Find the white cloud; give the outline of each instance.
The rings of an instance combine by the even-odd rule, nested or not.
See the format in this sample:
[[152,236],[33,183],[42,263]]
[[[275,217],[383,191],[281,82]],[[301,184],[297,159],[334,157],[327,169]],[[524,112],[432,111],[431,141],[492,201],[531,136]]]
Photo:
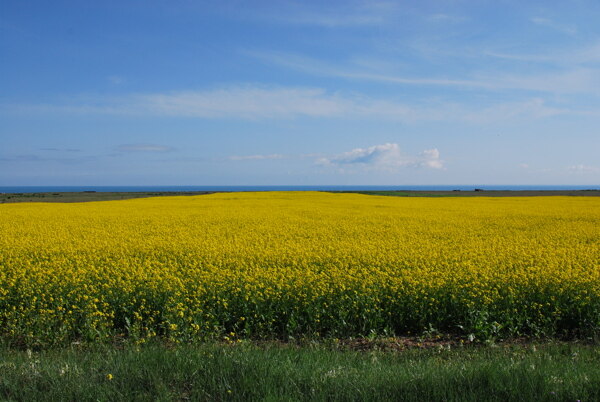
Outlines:
[[434,148],[434,149],[425,150],[420,154],[421,158],[420,157],[417,165],[436,169],[443,169],[443,162],[440,158],[440,154],[438,149]]
[[426,150],[417,156],[406,155],[402,153],[398,144],[394,143],[387,143],[385,144],[372,146],[367,148],[357,148],[341,154],[330,157],[324,157],[317,160],[317,164],[328,166],[333,166],[340,167],[353,165],[371,169],[394,170],[404,167],[423,167],[437,169],[443,168],[443,162],[437,149],[432,149]]
[[231,156],[227,159],[238,161],[245,160],[267,160],[280,159],[284,159],[285,157],[284,155],[280,154],[274,154],[262,155],[259,154],[255,155],[235,156]]
[[163,145],[151,144],[124,144],[117,147],[116,146],[116,150],[122,152],[166,152],[173,151],[174,148],[167,146]]

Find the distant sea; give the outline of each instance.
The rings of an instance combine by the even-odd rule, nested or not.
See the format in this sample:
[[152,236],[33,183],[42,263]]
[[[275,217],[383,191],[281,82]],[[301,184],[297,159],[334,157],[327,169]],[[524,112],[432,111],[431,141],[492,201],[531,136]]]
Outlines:
[[81,192],[85,191],[108,192],[180,192],[203,191],[237,192],[250,191],[399,191],[403,190],[422,191],[450,191],[455,190],[472,191],[476,188],[486,190],[509,190],[513,191],[526,190],[600,190],[600,185],[396,185],[392,186],[378,185],[285,185],[263,186],[256,186],[0,186],[0,193],[30,193],[53,192]]

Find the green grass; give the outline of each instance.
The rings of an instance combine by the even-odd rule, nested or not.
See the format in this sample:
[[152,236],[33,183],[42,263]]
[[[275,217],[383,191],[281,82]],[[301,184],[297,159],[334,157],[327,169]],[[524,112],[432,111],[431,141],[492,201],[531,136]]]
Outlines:
[[79,401],[106,400],[263,400],[267,401],[296,400],[343,400],[472,401],[492,400],[499,401],[522,400],[551,401],[600,400],[600,349],[576,344],[511,345],[422,349],[388,352],[374,350],[363,352],[336,349],[322,344],[316,346],[256,345],[243,343],[234,345],[183,345],[171,347],[159,345],[112,347],[53,349],[37,352],[0,350],[0,399],[5,400],[75,400]]

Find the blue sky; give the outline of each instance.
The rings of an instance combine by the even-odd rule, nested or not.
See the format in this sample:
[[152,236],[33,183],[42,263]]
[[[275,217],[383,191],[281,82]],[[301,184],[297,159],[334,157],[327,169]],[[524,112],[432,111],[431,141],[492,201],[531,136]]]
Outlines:
[[600,2],[596,1],[307,1],[16,1],[0,0],[0,185],[259,185],[360,184],[399,185],[462,184],[548,184],[599,185],[600,177]]

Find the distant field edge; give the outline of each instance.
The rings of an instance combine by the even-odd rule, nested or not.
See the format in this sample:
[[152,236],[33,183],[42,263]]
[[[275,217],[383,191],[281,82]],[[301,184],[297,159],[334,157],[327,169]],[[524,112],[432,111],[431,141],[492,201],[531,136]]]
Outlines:
[[212,191],[183,191],[179,192],[171,191],[126,192],[81,191],[83,192],[55,192],[33,193],[0,193],[0,203],[44,202],[69,203],[84,202],[107,201],[169,196],[192,196],[216,193]]
[[[190,196],[211,194],[230,191],[160,191],[126,192],[82,191],[80,192],[49,192],[27,193],[0,193],[0,203],[41,202],[53,202],[64,203],[87,202],[121,200],[141,198],[173,196]],[[472,191],[458,190],[448,191],[404,190],[367,191],[359,190],[318,190],[318,191],[337,194],[356,194],[403,197],[520,197],[543,196],[600,196],[600,190],[591,189],[587,190],[491,190],[480,189]],[[263,190],[277,192],[286,190]]]

